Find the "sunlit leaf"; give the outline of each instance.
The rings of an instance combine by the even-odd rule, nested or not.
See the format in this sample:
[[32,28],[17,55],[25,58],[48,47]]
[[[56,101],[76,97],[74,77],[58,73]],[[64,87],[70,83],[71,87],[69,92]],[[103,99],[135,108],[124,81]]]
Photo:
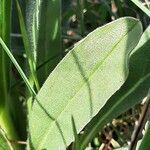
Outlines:
[[121,88],[121,89],[114,94],[105,105],[103,108],[90,123],[87,127],[85,133],[82,137],[81,144],[83,149],[87,144],[92,139],[94,135],[102,129],[105,124],[109,122],[114,118],[118,116],[122,113],[126,111],[133,106],[138,103],[146,96],[150,86],[150,26],[149,26],[142,36],[137,46],[133,51],[131,54],[130,59],[130,72],[126,82],[125,83]]
[[142,31],[140,22],[137,20],[129,17],[125,18],[119,19],[102,27],[97,29],[91,33],[86,37],[75,45],[73,49],[69,52],[50,75],[41,89],[38,94],[34,102],[32,110],[29,116],[29,142],[31,148],[40,149],[65,149],[74,139],[74,134],[72,124],[72,118],[73,116],[76,128],[78,134],[83,128],[98,112],[104,105],[107,101],[121,86],[125,81],[127,77],[128,73],[128,55],[130,52],[136,45],[139,40]]

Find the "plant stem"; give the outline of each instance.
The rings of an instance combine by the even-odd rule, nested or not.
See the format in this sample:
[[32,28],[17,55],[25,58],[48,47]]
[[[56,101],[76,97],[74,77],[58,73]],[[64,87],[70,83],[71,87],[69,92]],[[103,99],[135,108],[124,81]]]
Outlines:
[[[3,108],[5,104],[7,99],[8,99],[8,95],[7,91],[8,93],[9,79],[9,70],[10,64],[8,63],[10,63],[7,56],[4,51],[3,52],[1,45],[0,47],[0,69],[1,67],[0,76],[0,91],[1,89],[0,96],[1,100],[0,107],[2,107]],[[0,4],[0,35],[2,38],[7,44],[8,45],[10,45],[10,35],[9,37],[10,29],[10,15],[11,1],[9,0],[2,0],[2,2]]]
[[77,16],[79,20],[80,28],[80,33],[83,38],[85,32],[84,23],[84,0],[77,0],[77,9],[76,13],[77,11]]

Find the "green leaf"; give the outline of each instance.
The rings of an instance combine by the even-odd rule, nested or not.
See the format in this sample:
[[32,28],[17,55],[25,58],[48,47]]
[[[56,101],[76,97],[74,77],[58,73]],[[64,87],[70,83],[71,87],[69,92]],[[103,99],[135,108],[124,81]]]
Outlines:
[[81,138],[81,144],[82,149],[84,148],[93,137],[93,136],[101,130],[105,124],[109,122],[114,118],[118,116],[122,113],[126,111],[133,106],[141,101],[147,94],[147,92],[150,86],[150,26],[149,26],[142,36],[139,43],[136,48],[135,48],[131,54],[130,59],[130,72],[126,82],[125,83],[121,88],[121,89],[114,94],[105,105],[102,109],[95,117],[90,123],[87,127],[84,134]]
[[10,143],[6,135],[6,134],[2,128],[0,126],[0,148],[1,150],[5,150],[10,149],[8,150],[13,150],[12,144]]
[[150,17],[150,9],[144,6],[140,0],[130,0],[138,7],[146,14]]
[[31,95],[36,96],[36,93],[32,87],[32,86],[29,81],[22,69],[16,60],[15,57],[14,57],[9,49],[1,38],[0,36],[0,43],[5,53],[7,54],[11,61],[14,65],[22,78],[26,85],[31,94]]
[[[0,109],[1,107],[3,108],[5,104],[8,99],[8,95],[9,81],[9,74],[10,64],[9,60],[7,56],[0,45],[0,99],[1,97],[0,105]],[[11,4],[11,0],[1,0],[0,3],[0,36],[5,42],[9,47],[10,45],[10,16]]]
[[141,142],[138,150],[149,150],[150,146],[150,122],[148,122],[148,126],[146,130],[143,138]]
[[38,70],[38,78],[41,85],[42,85],[44,81],[45,81],[49,74],[55,67],[58,63],[60,61],[62,52],[61,51],[61,4],[61,0],[35,0],[31,0],[33,1],[28,1],[27,8],[27,23],[28,33],[30,38],[31,46],[32,51],[36,54],[37,66],[41,65],[42,64],[46,61],[53,57],[57,56],[59,56],[54,59],[50,61],[43,66],[39,69]]
[[37,79],[36,70],[36,62],[35,58],[34,54],[35,55],[31,49],[31,47],[27,33],[24,20],[23,16],[18,0],[16,0],[17,9],[18,13],[18,15],[20,26],[21,31],[23,39],[23,41],[26,53],[29,66],[30,70],[30,75],[29,75],[31,79],[30,85],[31,84],[33,84],[33,86],[35,85],[32,83],[36,83],[35,84],[37,91],[40,89],[39,84]]
[[115,21],[97,29],[91,33],[86,37],[75,45],[73,49],[69,52],[50,75],[43,86],[39,92],[35,101],[31,112],[29,116],[29,142],[31,148],[40,149],[64,149],[74,140],[74,136],[72,124],[72,118],[73,116],[76,128],[78,134],[88,122],[94,117],[107,101],[120,87],[125,81],[127,77],[128,73],[128,55],[131,50],[135,47],[141,35],[142,30],[141,27],[141,23],[137,20],[133,18],[128,17],[126,18],[122,18]]
[[[16,139],[17,137],[17,133],[15,129],[15,127],[12,121],[12,119],[10,113],[11,106],[10,104],[12,100],[9,96],[10,77],[9,75],[10,71],[10,63],[9,59],[7,55],[3,49],[3,45],[1,45],[1,41],[3,38],[3,40],[10,48],[10,38],[11,14],[11,0],[0,0],[0,128],[2,128],[7,133],[8,137],[12,139]],[[16,146],[15,146],[16,148],[18,147]]]

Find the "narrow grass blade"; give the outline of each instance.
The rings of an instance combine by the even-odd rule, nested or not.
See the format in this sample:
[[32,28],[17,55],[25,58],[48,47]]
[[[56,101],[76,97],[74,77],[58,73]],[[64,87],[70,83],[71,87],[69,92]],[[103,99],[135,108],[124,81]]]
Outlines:
[[61,29],[61,1],[59,0],[52,0],[54,1],[46,0],[36,0],[32,1],[29,1],[27,7],[27,22],[28,32],[32,45],[32,50],[36,52],[37,60],[37,64],[38,66],[42,64],[47,60],[48,60],[53,57],[59,55],[59,57],[57,57],[51,61],[47,63],[38,70],[38,78],[41,85],[43,84],[43,83],[46,79],[51,71],[53,70],[60,60],[61,56]]
[[[9,138],[16,139],[18,138],[15,128],[14,123],[13,125],[12,120],[10,112],[10,101],[12,100],[9,96],[10,77],[10,61],[7,55],[3,50],[3,48],[0,44],[0,126],[7,134]],[[0,36],[7,44],[9,48],[10,46],[10,30],[11,22],[10,24],[11,16],[11,0],[1,0],[0,3]],[[13,146],[16,147],[17,149],[17,146]]]
[[[0,148],[6,149],[13,150],[13,149],[12,145],[8,139],[8,138],[4,130],[0,127]],[[1,136],[2,136],[2,137],[1,138]]]
[[28,88],[33,96],[36,96],[36,93],[30,84],[30,83],[23,71],[14,57],[4,42],[1,38],[0,36],[0,43],[2,46],[4,50],[7,54],[10,59],[18,71],[25,83]]
[[150,17],[150,9],[146,8],[142,3],[142,2],[139,1],[141,0],[130,0],[138,7],[146,14]]
[[73,115],[71,119],[72,119],[72,126],[75,140],[74,144],[74,148],[72,149],[79,150],[79,140],[76,127],[74,117],[73,119]]
[[[4,107],[6,100],[7,102],[8,96],[9,80],[10,80],[9,77],[10,63],[8,58],[4,51],[3,52],[1,45],[0,47],[0,99],[1,97],[0,107]],[[11,0],[2,0],[0,3],[0,37],[6,42],[9,47],[10,45],[10,18],[11,4]]]
[[31,49],[30,43],[29,40],[26,29],[22,13],[18,0],[16,0],[17,7],[19,20],[20,24],[20,27],[22,35],[25,48],[28,62],[30,70],[30,75],[28,76],[31,76],[32,80],[31,82],[34,82],[36,87],[37,91],[40,89],[36,73],[36,63],[35,58],[34,54],[35,55]]
[[76,8],[77,6],[76,11],[77,17],[79,21],[80,31],[81,36],[84,36],[85,32],[84,21],[84,0],[75,0],[77,1],[77,5]]

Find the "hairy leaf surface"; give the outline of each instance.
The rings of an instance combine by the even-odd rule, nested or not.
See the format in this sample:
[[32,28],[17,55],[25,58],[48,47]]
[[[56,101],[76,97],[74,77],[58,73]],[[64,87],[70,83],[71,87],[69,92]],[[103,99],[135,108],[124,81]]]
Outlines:
[[72,117],[75,123],[77,132],[78,134],[84,127],[98,112],[104,105],[107,101],[121,86],[125,81],[127,77],[128,73],[128,55],[130,52],[136,45],[141,35],[142,30],[140,22],[138,20],[128,17],[126,18],[122,18],[115,21],[97,29],[91,33],[86,37],[75,45],[73,49],[69,52],[50,75],[39,92],[35,101],[34,102],[32,110],[29,116],[29,131],[30,129],[29,139],[30,147],[37,149],[65,149],[74,139],[74,134],[72,124]]
[[102,109],[93,119],[87,127],[86,130],[85,134],[81,137],[81,149],[85,149],[84,148],[88,143],[88,142],[92,140],[93,136],[102,129],[105,124],[109,122],[114,118],[118,116],[122,113],[126,111],[138,103],[146,96],[148,91],[150,87],[150,25],[145,32],[143,34],[138,44],[131,54],[130,59],[129,75],[126,82],[125,83],[120,89],[120,90],[115,93],[108,101]]

